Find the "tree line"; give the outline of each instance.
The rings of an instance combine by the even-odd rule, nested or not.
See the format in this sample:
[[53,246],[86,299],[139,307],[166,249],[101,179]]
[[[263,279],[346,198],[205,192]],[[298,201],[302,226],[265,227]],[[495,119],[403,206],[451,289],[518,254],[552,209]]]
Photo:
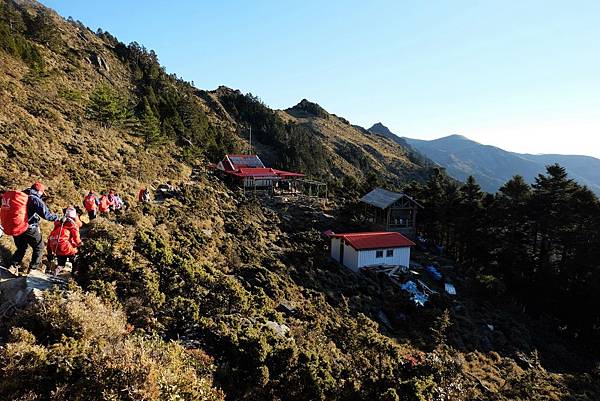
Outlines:
[[472,176],[462,185],[453,181],[440,169],[435,169],[426,184],[411,184],[406,190],[417,197],[425,207],[420,216],[420,230],[425,237],[447,255],[457,260],[467,272],[473,273],[497,295],[509,295],[533,312],[553,315],[561,319],[570,334],[597,342],[600,334],[600,264],[600,203],[596,195],[586,187],[575,182],[559,164],[547,166],[546,172],[537,176],[531,186],[520,176],[516,176],[504,184],[495,195],[484,193]]

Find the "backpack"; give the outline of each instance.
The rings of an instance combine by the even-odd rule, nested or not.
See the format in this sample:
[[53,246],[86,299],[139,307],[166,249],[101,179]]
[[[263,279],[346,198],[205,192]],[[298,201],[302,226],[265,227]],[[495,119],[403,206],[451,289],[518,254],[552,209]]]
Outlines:
[[2,197],[0,212],[0,220],[5,234],[13,236],[18,236],[22,234],[27,230],[29,226],[27,212],[27,206],[29,197],[25,192],[11,190],[5,193]]
[[87,211],[91,211],[96,210],[96,199],[94,195],[89,195],[85,197],[84,202],[84,206]]
[[108,212],[109,210],[110,202],[107,195],[102,195],[99,201],[99,211],[102,213]]
[[70,242],[71,234],[69,228],[65,224],[67,219],[63,219],[60,224],[56,224],[48,239],[47,248],[54,254],[60,256],[68,256],[74,253],[74,248]]

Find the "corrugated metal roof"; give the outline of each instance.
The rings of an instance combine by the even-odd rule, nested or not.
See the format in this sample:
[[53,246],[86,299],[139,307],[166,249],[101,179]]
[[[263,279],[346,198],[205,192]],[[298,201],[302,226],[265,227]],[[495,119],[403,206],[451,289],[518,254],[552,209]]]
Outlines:
[[360,200],[363,202],[381,209],[386,209],[401,198],[405,197],[418,206],[422,208],[420,204],[406,194],[389,191],[379,187],[374,189],[370,192],[363,196]]
[[340,238],[346,241],[352,247],[357,250],[404,247],[408,247],[416,245],[412,241],[405,237],[401,234],[396,232],[360,232],[358,233],[350,233],[334,234],[332,238]]
[[226,155],[226,157],[231,163],[233,170],[237,170],[244,167],[249,168],[264,168],[265,166],[257,155],[230,154]]

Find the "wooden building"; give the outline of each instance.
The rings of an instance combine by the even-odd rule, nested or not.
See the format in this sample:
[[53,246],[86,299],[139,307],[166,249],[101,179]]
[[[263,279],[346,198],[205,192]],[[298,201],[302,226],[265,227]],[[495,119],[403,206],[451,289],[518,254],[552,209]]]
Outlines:
[[381,188],[376,188],[362,197],[361,202],[365,204],[365,214],[367,222],[371,223],[379,229],[386,231],[397,232],[401,233],[411,238],[416,238],[416,222],[418,210],[424,207],[406,194],[389,191]]
[[214,166],[217,170],[223,171],[235,181],[239,182],[245,190],[271,190],[280,183],[298,179],[304,177],[304,174],[280,170],[266,167],[257,155],[232,154],[228,154],[219,163]]
[[302,194],[309,197],[314,197],[318,198],[327,197],[327,184],[325,183],[305,178],[305,174],[287,171],[266,167],[258,155],[252,154],[226,154],[223,159],[216,164],[211,164],[210,167],[220,172],[232,182],[242,187],[245,191],[267,193],[280,196]]
[[416,244],[401,234],[396,232],[363,232],[361,233],[348,233],[338,234],[332,233],[328,236],[331,238],[331,257],[344,266],[356,272],[361,268],[366,267],[383,265],[404,266],[408,267],[410,262],[410,248]]

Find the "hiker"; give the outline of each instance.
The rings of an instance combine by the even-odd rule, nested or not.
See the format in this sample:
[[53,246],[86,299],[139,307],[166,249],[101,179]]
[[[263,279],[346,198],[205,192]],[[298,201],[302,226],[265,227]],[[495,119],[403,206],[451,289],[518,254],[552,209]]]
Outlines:
[[119,194],[115,193],[115,200],[116,204],[115,208],[116,210],[120,210],[124,208],[126,208],[126,206],[123,200]]
[[123,205],[123,202],[121,198],[116,192],[113,188],[109,192],[108,197],[109,201],[113,203],[111,206],[111,211],[115,211],[121,209]]
[[89,192],[84,199],[83,203],[88,215],[90,221],[94,220],[97,216],[97,211],[99,202],[94,192],[93,191],[89,191]]
[[56,275],[66,266],[67,261],[72,262],[78,250],[76,249],[82,245],[79,231],[80,227],[79,221],[75,208],[69,206],[65,211],[63,217],[59,220],[55,221],[53,230],[48,238],[47,246],[48,260],[51,264],[56,256],[57,262],[57,266],[53,273]]
[[150,194],[147,188],[141,188],[138,194],[138,201],[141,203],[148,203],[150,200]]
[[110,210],[111,206],[115,205],[113,204],[115,203],[111,202],[106,192],[107,191],[102,191],[98,203],[98,212],[105,217],[107,216]]
[[44,243],[39,226],[40,220],[56,221],[59,217],[50,211],[48,207],[42,199],[45,189],[44,185],[39,182],[35,182],[30,188],[23,191],[10,190],[2,195],[2,205],[0,211],[0,218],[5,234],[13,236],[16,249],[12,257],[12,266],[8,269],[17,275],[28,246],[33,250],[32,256],[28,271],[40,268],[40,266],[44,250]]
[[110,189],[107,196],[109,201],[109,209],[114,212],[116,210],[117,206],[115,194],[115,190],[114,189]]
[[64,209],[63,210],[63,215],[71,215],[71,219],[73,220],[79,230],[83,225],[83,223],[79,217],[79,216],[75,207],[71,205]]

